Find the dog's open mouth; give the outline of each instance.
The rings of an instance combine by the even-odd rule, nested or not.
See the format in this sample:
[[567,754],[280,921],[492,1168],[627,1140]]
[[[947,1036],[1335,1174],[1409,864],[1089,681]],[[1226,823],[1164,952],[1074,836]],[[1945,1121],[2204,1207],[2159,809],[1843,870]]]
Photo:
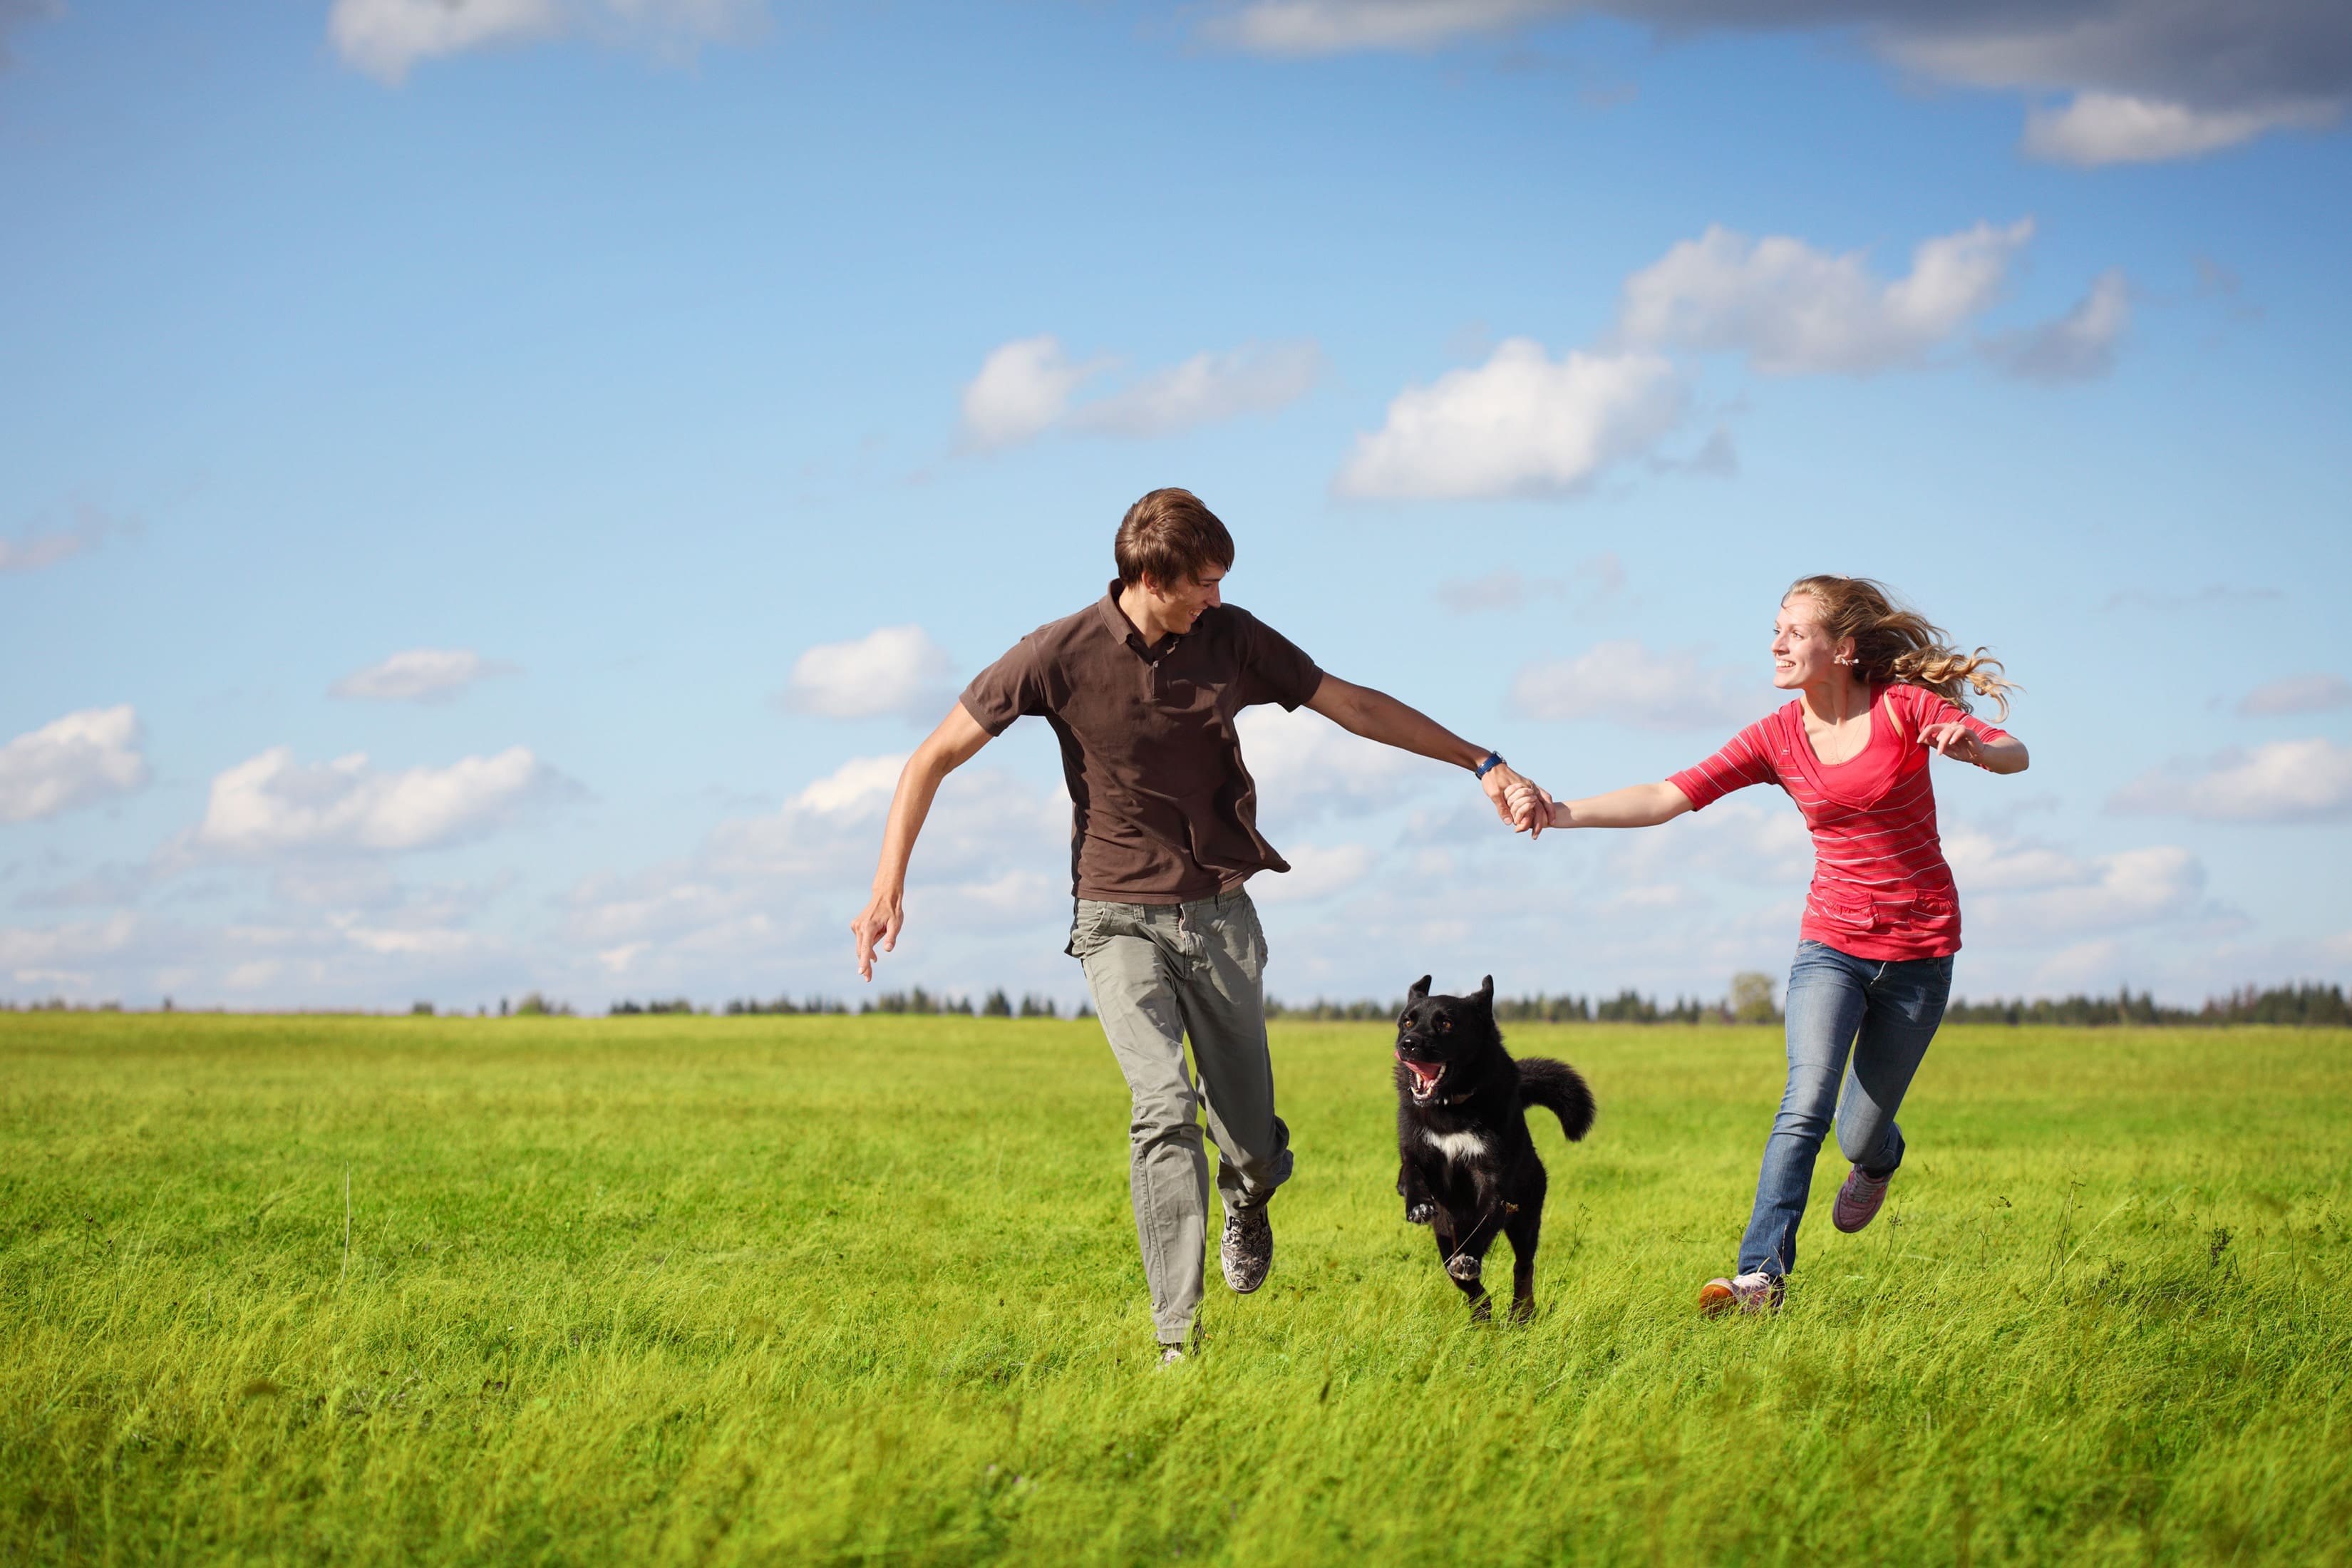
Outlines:
[[1416,1102],[1425,1102],[1433,1096],[1446,1069],[1445,1063],[1425,1063],[1400,1056],[1399,1059],[1408,1069],[1414,1079],[1409,1090]]

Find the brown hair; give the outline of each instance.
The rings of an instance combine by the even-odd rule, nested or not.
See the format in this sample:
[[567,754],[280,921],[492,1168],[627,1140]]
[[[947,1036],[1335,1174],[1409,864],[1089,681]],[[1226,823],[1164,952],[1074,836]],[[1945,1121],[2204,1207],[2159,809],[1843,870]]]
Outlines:
[[1916,612],[1900,605],[1884,584],[1865,578],[1822,574],[1799,578],[1783,598],[1801,593],[1812,596],[1819,607],[1819,626],[1832,643],[1850,637],[1854,641],[1853,666],[1856,677],[1875,687],[1903,681],[1935,692],[1965,711],[1970,709],[1968,689],[1998,703],[2000,717],[2007,717],[2010,691],[2022,689],[2001,677],[2001,662],[1987,657],[1983,647],[1967,654],[1949,642],[1948,634]]
[[1129,509],[1116,535],[1114,552],[1121,584],[1132,586],[1148,578],[1163,588],[1197,581],[1202,570],[1211,563],[1230,571],[1234,552],[1233,542],[1223,524],[1193,493],[1180,488],[1163,488],[1149,492]]

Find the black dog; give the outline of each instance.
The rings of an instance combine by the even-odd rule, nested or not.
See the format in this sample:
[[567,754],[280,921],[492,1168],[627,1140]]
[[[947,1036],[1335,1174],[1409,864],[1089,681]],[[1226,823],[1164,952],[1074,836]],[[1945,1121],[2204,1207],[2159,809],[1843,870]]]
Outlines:
[[1580,1141],[1594,1121],[1595,1103],[1581,1077],[1565,1062],[1538,1057],[1516,1061],[1505,1051],[1493,1013],[1491,975],[1473,996],[1429,995],[1430,976],[1423,976],[1409,992],[1395,1047],[1401,1170],[1398,1184],[1408,1222],[1432,1224],[1442,1263],[1468,1300],[1475,1319],[1489,1320],[1492,1306],[1481,1279],[1483,1259],[1498,1229],[1509,1237],[1515,1255],[1511,1318],[1522,1321],[1532,1316],[1534,1265],[1548,1178],[1524,1120],[1527,1107],[1539,1106],[1556,1112],[1569,1139]]

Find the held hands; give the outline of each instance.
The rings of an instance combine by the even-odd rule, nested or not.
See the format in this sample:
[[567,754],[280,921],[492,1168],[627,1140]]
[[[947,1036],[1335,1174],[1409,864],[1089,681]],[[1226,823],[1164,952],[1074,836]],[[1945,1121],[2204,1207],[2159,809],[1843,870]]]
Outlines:
[[870,982],[877,952],[891,952],[903,923],[902,892],[896,889],[876,891],[866,909],[850,923],[856,943],[857,965],[861,977]]
[[1495,806],[1499,819],[1512,826],[1515,832],[1525,832],[1538,837],[1544,828],[1552,825],[1552,798],[1540,786],[1510,768],[1507,763],[1497,763],[1478,782]]
[[1568,807],[1552,797],[1540,786],[1528,782],[1521,792],[1513,798],[1514,819],[1532,816],[1542,826],[1561,827],[1571,826]]

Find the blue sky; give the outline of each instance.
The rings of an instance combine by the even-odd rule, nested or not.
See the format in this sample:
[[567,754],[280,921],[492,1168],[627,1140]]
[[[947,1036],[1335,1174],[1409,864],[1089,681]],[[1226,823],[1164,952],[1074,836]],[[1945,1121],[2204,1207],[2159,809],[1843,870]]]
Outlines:
[[[2352,564],[2348,405],[2352,28],[2336,7],[2055,4],[2030,24],[1977,0],[1914,6],[1561,5],[1533,0],[1271,0],[1236,5],[762,5],[751,0],[291,0],[244,8],[0,5],[0,197],[12,220],[0,300],[0,996],[244,1006],[479,1005],[535,988],[593,1010],[619,996],[856,994],[848,944],[895,765],[964,680],[1023,633],[1100,593],[1119,512],[1155,485],[1194,488],[1240,542],[1229,593],[1342,675],[1410,700],[1567,795],[1661,776],[1706,754],[1770,701],[1764,648],[1780,588],[1803,572],[1871,574],[2009,663],[2034,769],[2011,780],[1937,766],[1969,931],[1961,994],[2143,987],[2184,1002],[2243,983],[2352,978],[2352,637],[2338,602]],[[1721,993],[1735,969],[1785,970],[1809,858],[1792,806],[1756,790],[1654,833],[1508,838],[1460,774],[1365,749],[1312,716],[1262,712],[1244,730],[1270,835],[1298,869],[1260,883],[1279,996],[1394,994],[1420,973],[1507,990]],[[908,935],[882,983],[1079,994],[1066,958],[1066,818],[1047,731],[1024,723],[950,783],[917,861]]]

